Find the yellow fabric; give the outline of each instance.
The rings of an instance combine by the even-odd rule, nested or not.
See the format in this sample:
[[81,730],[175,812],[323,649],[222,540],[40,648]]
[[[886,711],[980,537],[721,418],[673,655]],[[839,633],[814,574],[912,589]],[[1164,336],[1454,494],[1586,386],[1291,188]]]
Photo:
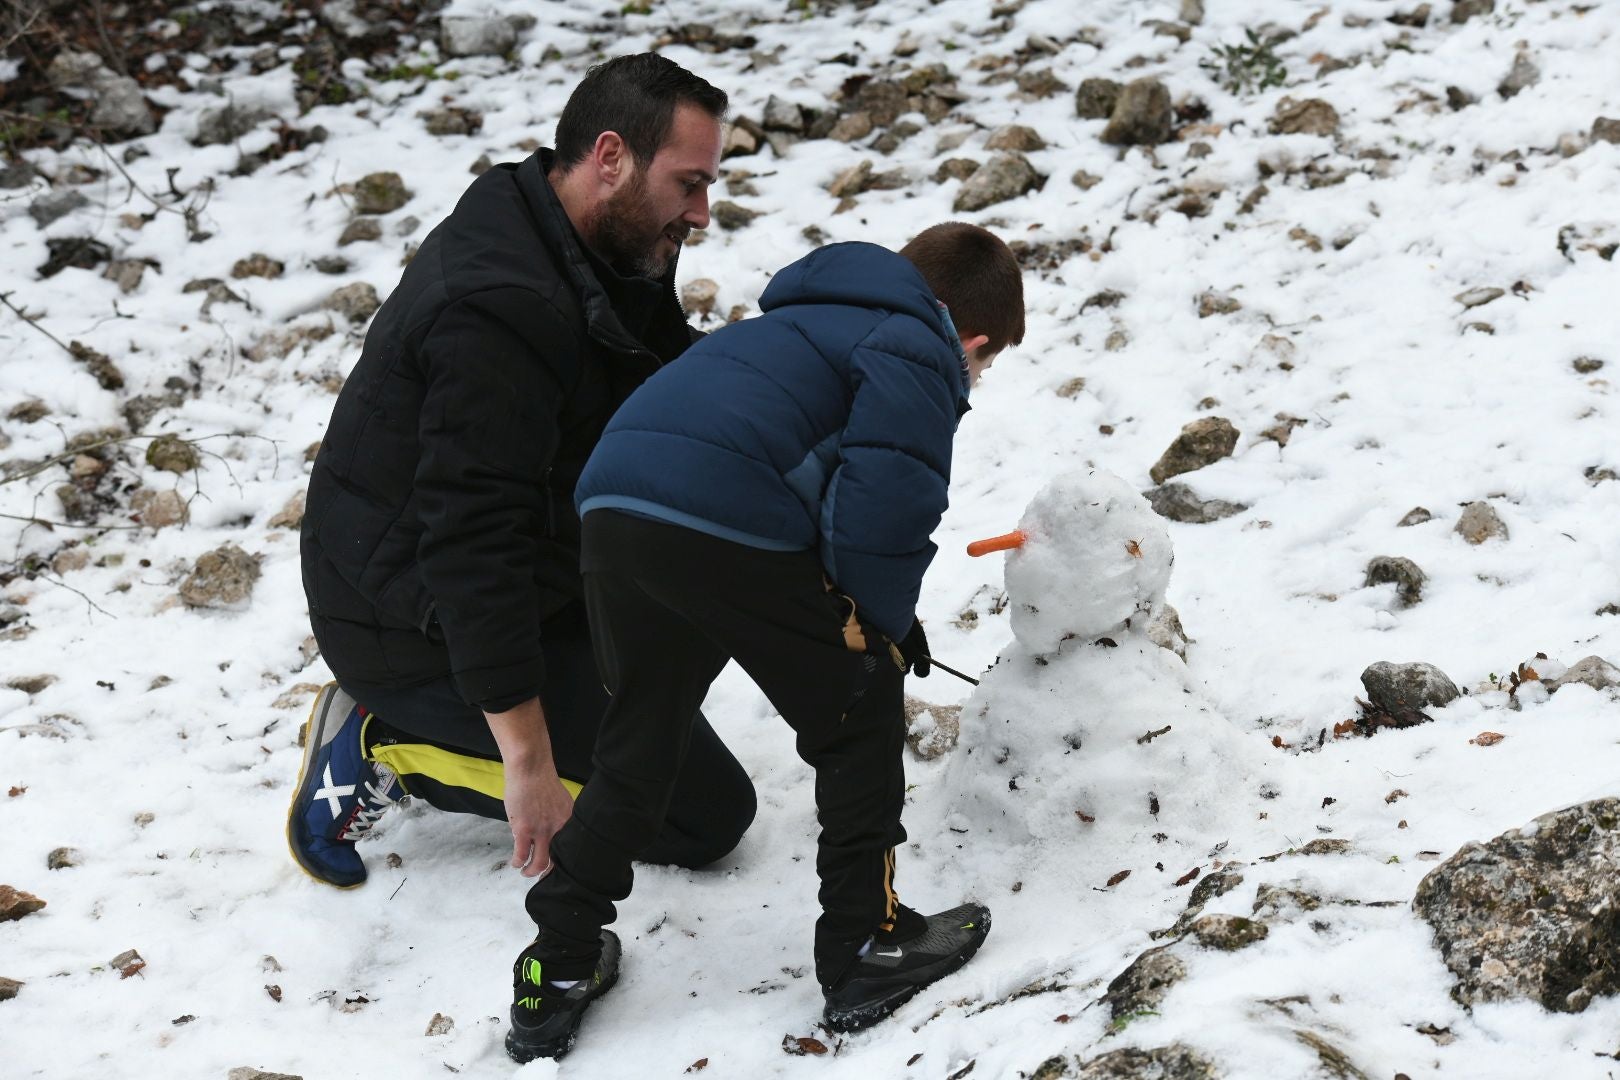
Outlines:
[[[426,775],[444,785],[474,790],[498,801],[504,801],[504,770],[501,762],[457,753],[436,746],[425,744],[394,743],[374,746],[368,754],[372,759],[390,768],[400,780],[402,786],[409,793],[408,775]],[[563,779],[562,783],[572,797],[578,797],[582,785],[569,779]]]

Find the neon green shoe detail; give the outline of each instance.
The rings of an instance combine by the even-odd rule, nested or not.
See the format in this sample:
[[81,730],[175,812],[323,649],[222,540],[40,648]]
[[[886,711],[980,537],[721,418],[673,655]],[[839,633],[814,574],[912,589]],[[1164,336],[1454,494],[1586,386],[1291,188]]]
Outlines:
[[538,960],[531,957],[526,960],[523,969],[523,975],[524,981],[537,987],[543,987],[542,965]]

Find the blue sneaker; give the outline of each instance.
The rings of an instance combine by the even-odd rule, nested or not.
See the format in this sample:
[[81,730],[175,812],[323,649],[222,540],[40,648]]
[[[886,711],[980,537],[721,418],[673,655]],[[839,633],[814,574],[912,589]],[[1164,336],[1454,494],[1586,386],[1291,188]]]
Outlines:
[[287,834],[291,853],[302,869],[319,881],[341,888],[352,888],[364,883],[368,874],[354,846],[405,793],[392,770],[367,758],[363,746],[363,729],[369,715],[333,681],[319,692],[306,727],[303,763],[288,815]]

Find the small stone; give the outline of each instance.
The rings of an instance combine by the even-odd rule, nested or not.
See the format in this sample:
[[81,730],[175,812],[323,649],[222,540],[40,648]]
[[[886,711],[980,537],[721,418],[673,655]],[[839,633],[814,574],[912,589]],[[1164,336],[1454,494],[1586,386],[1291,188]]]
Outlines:
[[448,1034],[454,1029],[455,1025],[452,1018],[441,1013],[435,1013],[428,1024],[424,1034],[428,1037],[442,1036]]
[[1155,484],[1162,484],[1171,477],[1200,469],[1231,455],[1240,434],[1228,420],[1218,417],[1206,417],[1188,423],[1150,471],[1150,476]]
[[869,114],[873,125],[886,126],[893,123],[902,114],[908,111],[910,93],[919,93],[941,79],[941,72],[924,70],[908,75],[916,89],[911,91],[893,80],[873,79],[863,84],[857,92],[854,107]]
[[1016,76],[1015,81],[1019,92],[1017,96],[1023,100],[1042,100],[1065,92],[1070,89],[1069,85],[1057,77],[1049,67],[1037,70],[1021,72]]
[[1199,294],[1197,298],[1199,318],[1206,318],[1219,314],[1232,314],[1242,309],[1242,304],[1235,298],[1225,293],[1210,290]]
[[20,981],[0,976],[0,1002],[8,1001],[17,997],[24,983]]
[[191,142],[198,147],[228,144],[252,131],[261,123],[273,118],[274,114],[267,110],[256,108],[238,108],[232,104],[205,110],[199,117]]
[[237,261],[233,266],[231,276],[236,279],[242,279],[250,277],[259,277],[272,279],[281,277],[285,268],[284,263],[261,253],[254,253],[248,257]]
[[1448,107],[1455,111],[1459,111],[1477,103],[1479,98],[1456,86],[1447,86],[1445,91]]
[[1540,78],[1540,70],[1526,51],[1519,51],[1509,72],[1498,86],[1498,93],[1505,99],[1513,97],[1522,91],[1536,84]]
[[1192,28],[1187,25],[1170,21],[1153,19],[1155,20],[1145,20],[1142,25],[1151,28],[1155,36],[1170,37],[1184,44],[1191,39]]
[[867,189],[873,169],[873,161],[864,158],[861,162],[842,171],[828,186],[827,190],[833,197],[841,199],[851,197],[859,194]]
[[1492,287],[1476,287],[1458,294],[1453,298],[1467,310],[1485,305],[1505,295],[1506,291],[1500,288]]
[[1239,916],[1227,914],[1213,914],[1200,917],[1191,925],[1191,932],[1204,947],[1230,952],[1238,950],[1265,939],[1268,935],[1268,928],[1264,923]]
[[1010,124],[997,129],[989,137],[985,145],[986,150],[1029,152],[1044,150],[1047,146],[1046,142],[1034,129],[1024,125]]
[[1117,1019],[1145,1011],[1156,1011],[1171,987],[1183,979],[1187,973],[1186,965],[1168,950],[1169,946],[1160,946],[1145,951],[1123,972],[1110,982],[1099,1003],[1108,1004],[1112,1018]]
[[314,259],[312,263],[314,269],[323,274],[334,275],[347,273],[351,268],[351,263],[347,258],[340,256],[322,256]]
[[1210,157],[1213,153],[1213,147],[1207,142],[1200,140],[1189,143],[1187,154],[1188,160],[1198,160]]
[[5,684],[8,688],[21,691],[31,696],[36,695],[57,682],[59,678],[51,673],[29,676],[17,676],[8,679]]
[[78,850],[70,847],[58,847],[49,853],[46,860],[48,870],[57,870],[76,867],[81,865],[81,855]]
[[69,343],[69,350],[74,358],[84,364],[91,375],[103,390],[119,390],[125,386],[125,378],[120,368],[106,355],[75,340]]
[[0,885],[0,922],[14,921],[35,913],[47,906],[45,901],[29,893],[18,890],[9,885]]
[[1120,93],[1107,125],[1101,135],[1101,142],[1112,145],[1157,145],[1169,141],[1172,132],[1173,112],[1169,90],[1160,80],[1143,77],[1126,84]]
[[329,318],[320,323],[292,326],[269,331],[256,339],[241,351],[251,361],[259,362],[269,359],[282,359],[301,346],[326,339],[335,331]]
[[[51,414],[49,409],[39,398],[29,398],[12,407],[7,414],[7,419],[24,423],[34,423]],[[1600,367],[1602,362],[1597,362]]]
[[1076,95],[1076,110],[1078,118],[1087,119],[1110,119],[1123,89],[1123,84],[1110,79],[1093,77],[1082,80]]
[[108,263],[103,271],[102,278],[115,282],[123,294],[130,294],[138,288],[149,265],[144,259],[115,259]]
[[1145,629],[1149,640],[1159,647],[1171,651],[1185,662],[1187,654],[1187,647],[1191,642],[1183,627],[1177,609],[1167,603],[1162,603]]
[[871,134],[875,127],[872,117],[868,112],[856,111],[845,115],[839,119],[828,134],[829,138],[846,143],[860,140]]
[[39,228],[43,229],[76,210],[89,205],[89,200],[79,191],[70,189],[63,191],[52,191],[38,197],[30,204],[28,212]]
[[1214,522],[1243,512],[1250,508],[1246,505],[1217,499],[1202,499],[1188,485],[1178,482],[1165,484],[1142,493],[1157,514],[1170,520],[1183,523],[1198,524]]
[[744,228],[760,216],[760,212],[749,209],[727,199],[710,204],[710,213],[712,220],[722,228],[729,231]]
[[199,557],[190,576],[180,586],[179,595],[185,605],[192,608],[228,610],[242,610],[247,606],[255,583],[261,574],[259,560],[233,544],[228,543]]
[[1313,252],[1321,252],[1324,248],[1323,243],[1319,237],[1300,226],[1296,226],[1289,231],[1288,235],[1290,239],[1300,243],[1309,250]]
[[483,114],[475,110],[449,106],[442,106],[417,113],[417,117],[423,120],[428,133],[437,137],[466,136],[475,134],[482,129],[483,121]]
[[961,705],[945,706],[934,705],[907,695],[904,705],[907,745],[919,760],[935,760],[956,748],[960,734]]
[[1205,14],[1204,0],[1182,0],[1179,10],[1179,17],[1182,22],[1195,26],[1202,24]]
[[1424,662],[1397,664],[1381,660],[1369,666],[1362,672],[1360,679],[1372,705],[1387,715],[1400,719],[1414,716],[1423,720],[1422,709],[1443,707],[1461,695],[1455,683],[1439,668]]
[[1599,656],[1593,655],[1580,660],[1561,675],[1547,682],[1547,688],[1552,691],[1573,684],[1581,684],[1597,691],[1620,687],[1620,668]]
[[494,163],[492,158],[487,152],[479,156],[472,164],[469,168],[469,173],[475,176],[480,176],[491,169]]
[[370,242],[380,240],[383,234],[380,221],[374,217],[359,217],[350,221],[340,236],[338,242],[340,247],[359,242]]
[[398,173],[385,171],[366,175],[354,184],[353,198],[356,212],[360,214],[385,214],[401,208],[412,196]]
[[1494,13],[1495,7],[1495,0],[1456,0],[1451,11],[1451,20],[1453,24],[1462,25],[1475,17]]
[[1589,357],[1578,357],[1571,364],[1577,373],[1585,375],[1595,373],[1604,367],[1604,360]]
[[1286,97],[1279,102],[1269,125],[1272,134],[1302,134],[1322,136],[1334,135],[1339,129],[1341,119],[1335,108],[1325,100],[1319,99],[1296,100]]
[[957,212],[974,211],[1021,196],[1042,186],[1044,179],[1024,156],[1018,153],[1003,153],[994,157],[974,173],[957,192],[953,205]]
[[288,501],[267,523],[270,528],[282,528],[295,530],[299,528],[304,517],[306,496],[304,490],[298,490]]
[[154,530],[186,523],[189,519],[189,506],[179,492],[171,489],[157,491],[141,487],[131,497],[132,516],[138,523]]
[[1427,3],[1423,3],[1410,12],[1398,13],[1389,16],[1387,20],[1390,24],[1418,29],[1424,28],[1427,26],[1432,13],[1432,6]]
[[1455,527],[1454,531],[1472,545],[1478,545],[1490,539],[1509,539],[1509,531],[1493,507],[1488,502],[1476,501],[1466,505]]
[[1221,1075],[1212,1061],[1190,1046],[1179,1043],[1173,1043],[1166,1046],[1143,1049],[1131,1047],[1114,1050],[1080,1063],[1075,1073],[1064,1072],[1057,1075],[1073,1076],[1078,1080],[1190,1080],[1217,1080]]
[[780,98],[773,94],[768,99],[764,108],[761,125],[768,131],[780,131],[798,134],[804,132],[806,123],[803,109],[797,104]]
[[1620,118],[1611,118],[1599,117],[1594,120],[1590,133],[1590,140],[1594,143],[1601,141],[1620,145]]
[[358,324],[367,321],[382,304],[374,287],[368,283],[357,282],[336,289],[322,302],[321,308],[339,313],[352,322]]
[[734,123],[726,125],[722,139],[722,158],[751,155],[759,150],[760,138],[741,125]]
[[440,48],[447,57],[503,56],[512,50],[517,42],[517,31],[510,21],[501,17],[448,16],[440,18]]
[[153,468],[181,475],[195,470],[200,465],[200,454],[192,443],[172,435],[160,435],[148,445],[145,456],[146,463]]
[[937,183],[942,183],[948,180],[964,181],[973,175],[980,167],[979,163],[973,159],[961,157],[954,157],[942,162],[933,175],[933,180]]
[[1083,190],[1089,190],[1102,182],[1102,177],[1082,169],[1075,172],[1071,178],[1073,185]]
[[[231,1069],[227,1075],[227,1080],[305,1080],[302,1076],[291,1074],[264,1071],[255,1067],[242,1066]],[[277,993],[272,996],[279,1001],[279,987]]]
[[699,278],[687,283],[680,290],[681,303],[686,313],[705,319],[713,312],[717,302],[719,286],[715,281],[705,278]]
[[1412,560],[1402,557],[1378,556],[1369,561],[1366,569],[1364,587],[1373,587],[1384,584],[1394,583],[1397,587],[1397,599],[1400,607],[1409,607],[1421,602],[1426,575]]

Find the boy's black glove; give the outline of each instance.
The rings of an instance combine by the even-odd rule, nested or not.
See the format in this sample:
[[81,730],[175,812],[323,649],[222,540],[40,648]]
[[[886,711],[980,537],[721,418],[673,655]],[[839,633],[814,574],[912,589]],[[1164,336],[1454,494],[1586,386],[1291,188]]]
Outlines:
[[916,619],[907,635],[896,645],[910,671],[918,677],[927,677],[931,671],[930,651],[925,632],[920,621]]

